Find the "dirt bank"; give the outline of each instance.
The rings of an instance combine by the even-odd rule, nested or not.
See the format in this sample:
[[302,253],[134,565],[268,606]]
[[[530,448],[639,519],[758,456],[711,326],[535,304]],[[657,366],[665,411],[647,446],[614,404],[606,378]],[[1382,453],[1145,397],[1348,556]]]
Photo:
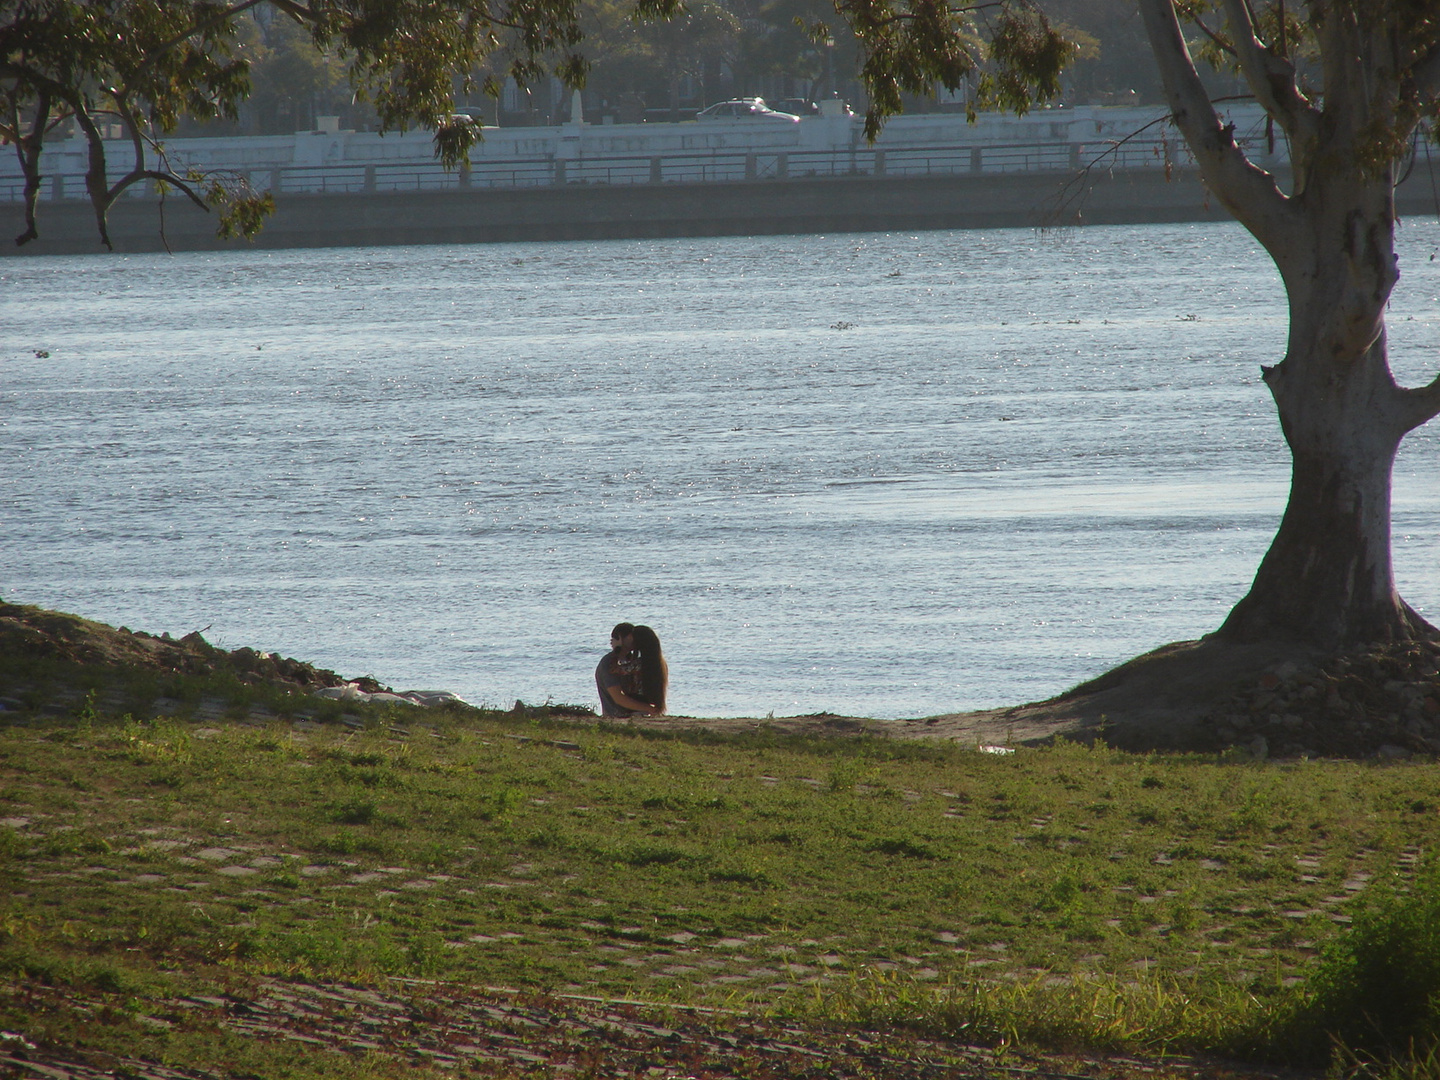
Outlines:
[[[1324,656],[1282,645],[1240,646],[1206,639],[1164,646],[1051,700],[1000,709],[953,713],[910,720],[884,720],[828,714],[775,718],[645,718],[633,722],[654,731],[703,728],[726,733],[769,728],[778,732],[833,737],[857,736],[946,739],[970,744],[1009,747],[1039,744],[1059,738],[1103,741],[1128,750],[1240,751],[1256,756],[1397,757],[1440,753],[1440,639],[1390,644],[1341,656]],[[134,671],[203,677],[225,675],[245,684],[271,684],[307,694],[350,686],[366,694],[389,690],[371,678],[351,679],[307,663],[246,648],[230,651],[213,647],[197,632],[178,638],[116,628],[68,614],[0,602],[0,709],[60,711],[38,699],[74,700],[78,695],[62,684],[99,671]],[[576,723],[600,723],[592,714],[569,714]]]

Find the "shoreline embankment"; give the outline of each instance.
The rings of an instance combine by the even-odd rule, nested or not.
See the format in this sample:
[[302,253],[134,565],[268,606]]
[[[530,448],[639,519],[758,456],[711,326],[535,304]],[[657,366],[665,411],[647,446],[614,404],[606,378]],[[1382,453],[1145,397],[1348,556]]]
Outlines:
[[[173,194],[163,205],[153,200],[121,200],[109,214],[111,234],[117,253],[520,242],[1002,228],[1055,228],[1097,224],[1135,224],[1220,221],[1229,217],[1192,171],[1144,170],[1113,172],[807,178],[716,183],[590,185],[341,194],[283,194],[276,197],[276,211],[253,242],[217,239],[215,218]],[[82,199],[42,202],[38,239],[24,246],[2,245],[9,255],[103,254],[90,204]],[[1401,214],[1430,216],[1440,210],[1431,168],[1417,167],[1396,192]],[[0,208],[0,225],[13,237],[23,229],[20,205],[11,203]]]

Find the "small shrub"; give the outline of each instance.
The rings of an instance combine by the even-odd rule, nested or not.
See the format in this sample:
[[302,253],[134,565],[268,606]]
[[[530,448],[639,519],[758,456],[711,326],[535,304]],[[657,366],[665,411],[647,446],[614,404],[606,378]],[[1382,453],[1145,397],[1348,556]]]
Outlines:
[[420,844],[411,849],[416,863],[428,869],[441,869],[455,866],[460,857],[455,847],[447,841],[440,840]]
[[272,887],[294,890],[298,890],[304,883],[299,874],[287,866],[286,868],[275,871],[266,877],[266,883]]
[[473,812],[478,819],[486,821],[502,820],[510,816],[524,801],[524,797],[518,789],[507,786],[501,786],[479,794],[474,803]]
[[838,762],[833,766],[825,785],[827,790],[833,793],[851,793],[858,783],[875,779],[879,774],[879,770],[862,758],[849,758]]
[[525,839],[525,843],[534,848],[560,850],[565,846],[565,836],[557,826],[552,823],[547,824],[530,832]]
[[722,796],[696,793],[691,791],[673,791],[646,796],[640,800],[640,804],[644,809],[665,810],[673,813],[684,814],[707,810],[724,810],[728,804]]
[[94,855],[109,853],[112,849],[110,842],[104,837],[92,831],[77,829],[71,829],[48,836],[40,846],[39,853],[45,856]]
[[1325,951],[1310,984],[1312,998],[1296,1024],[1295,1041],[1299,1046],[1326,1046],[1332,1038],[1349,1052],[1396,1058],[1424,1053],[1440,1043],[1440,864],[1432,859],[1418,874],[1408,891],[1384,890],[1356,916],[1353,925]]
[[761,888],[772,887],[775,883],[764,871],[750,864],[741,863],[716,868],[708,873],[708,880],[721,883],[755,886]]

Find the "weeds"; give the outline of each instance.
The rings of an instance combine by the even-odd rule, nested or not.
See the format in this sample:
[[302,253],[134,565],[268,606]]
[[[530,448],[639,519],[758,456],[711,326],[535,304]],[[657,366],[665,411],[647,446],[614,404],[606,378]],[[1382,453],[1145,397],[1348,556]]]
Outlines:
[[831,999],[814,1001],[815,1010],[831,1019],[858,1025],[897,1024],[927,1032],[990,1045],[1037,1043],[1051,1047],[1160,1054],[1201,1049],[1233,1053],[1250,1048],[1256,1030],[1268,1024],[1274,1006],[1236,987],[1212,987],[1202,998],[1193,985],[1153,976],[1122,978],[1101,975],[1066,983],[1040,974],[1024,980],[996,984],[968,981],[930,987],[904,975],[868,973],[851,979]]
[[1331,1041],[1354,1062],[1435,1062],[1440,1040],[1440,862],[1432,856],[1411,881],[1386,880],[1356,914],[1353,925],[1327,947],[1309,984],[1307,997],[1285,1035],[1292,1056],[1301,1056]]

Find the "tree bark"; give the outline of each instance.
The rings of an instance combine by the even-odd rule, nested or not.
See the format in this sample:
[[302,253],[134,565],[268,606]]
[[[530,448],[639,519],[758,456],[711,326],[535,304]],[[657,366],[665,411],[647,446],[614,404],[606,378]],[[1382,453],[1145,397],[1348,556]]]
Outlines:
[[1383,334],[1362,357],[1327,364],[1289,365],[1291,358],[1266,373],[1292,455],[1292,478],[1288,504],[1277,534],[1260,566],[1249,594],[1234,608],[1218,634],[1230,641],[1294,639],[1332,651],[1371,642],[1404,640],[1435,631],[1400,599],[1395,587],[1391,554],[1391,484],[1393,460],[1404,432],[1396,405],[1400,393],[1390,378]]
[[1328,650],[1414,638],[1436,632],[1399,597],[1395,587],[1391,550],[1392,466],[1402,439],[1425,415],[1414,407],[1413,393],[1397,387],[1389,367],[1383,313],[1397,276],[1394,251],[1393,180],[1388,170],[1378,177],[1320,175],[1294,202],[1304,239],[1272,254],[1284,278],[1290,301],[1290,332],[1285,360],[1265,373],[1293,459],[1290,498],[1276,538],[1260,566],[1251,589],[1222,626],[1219,635],[1232,641],[1292,638]]

